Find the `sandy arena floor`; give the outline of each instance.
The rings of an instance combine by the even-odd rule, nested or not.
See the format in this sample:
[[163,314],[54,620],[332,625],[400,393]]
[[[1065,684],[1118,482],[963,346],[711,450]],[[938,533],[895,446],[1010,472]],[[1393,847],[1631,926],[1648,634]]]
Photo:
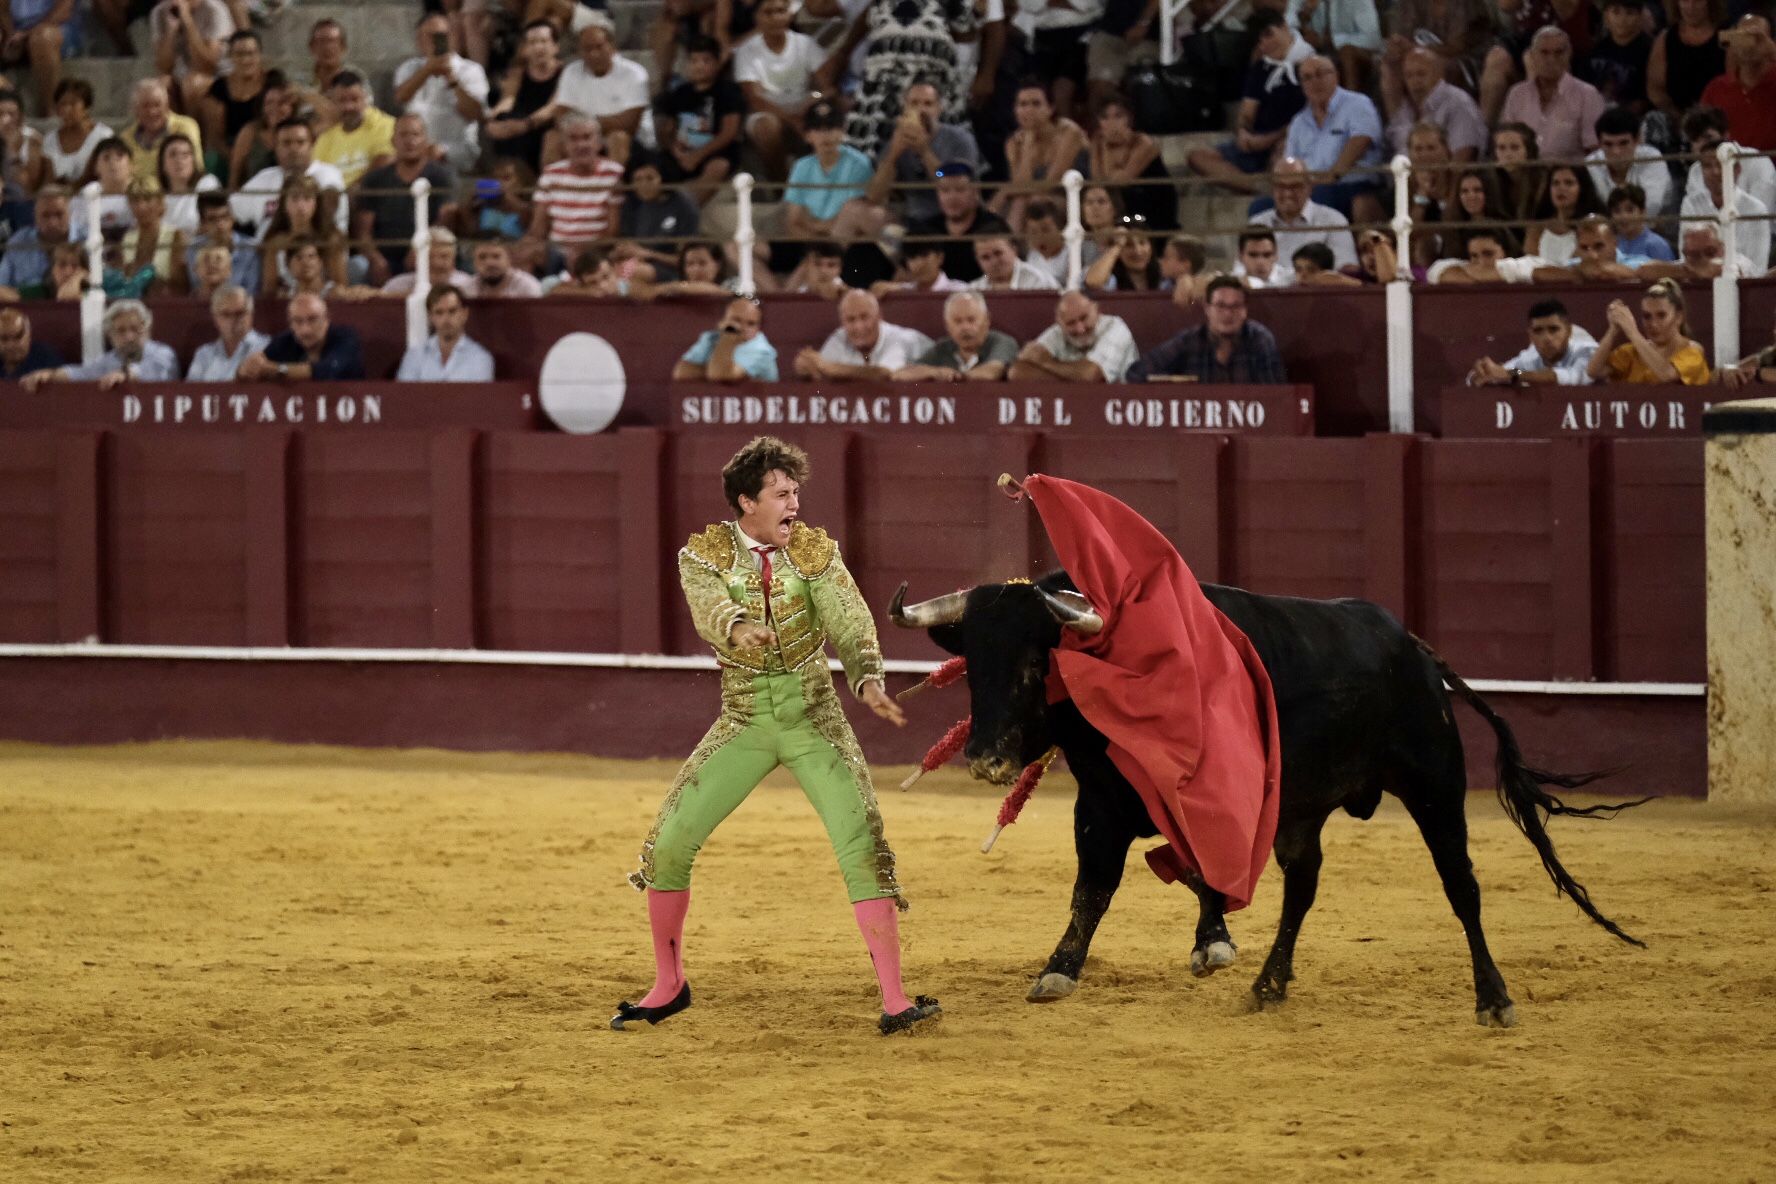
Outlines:
[[1276,922],[1280,880],[1273,866],[1252,909],[1234,918],[1241,959],[1232,971],[1199,983],[1187,973],[1194,900],[1133,864],[1076,997],[1045,1008],[1020,995],[1062,930],[1071,878],[1071,778],[1057,773],[990,858],[976,852],[996,804],[957,775],[883,801],[914,909],[905,919],[909,987],[941,996],[948,1018],[929,1037],[878,1038],[873,982],[819,824],[796,790],[772,782],[731,819],[703,855],[686,944],[698,1006],[653,1033],[623,1036],[605,1029],[614,1001],[644,988],[652,970],[641,899],[622,882],[672,767],[557,757],[493,757],[212,744],[73,750],[0,745],[0,1181],[277,1181],[1058,1180],[1775,1181],[1776,813],[1663,802],[1609,823],[1558,823],[1561,852],[1604,909],[1651,943],[1645,952],[1616,943],[1553,893],[1530,848],[1483,794],[1469,802],[1491,945],[1517,1001],[1517,1029],[1476,1028],[1466,950],[1416,833],[1401,810],[1329,825],[1325,877],[1300,947],[1293,997],[1281,1011],[1249,1016],[1243,1004]]

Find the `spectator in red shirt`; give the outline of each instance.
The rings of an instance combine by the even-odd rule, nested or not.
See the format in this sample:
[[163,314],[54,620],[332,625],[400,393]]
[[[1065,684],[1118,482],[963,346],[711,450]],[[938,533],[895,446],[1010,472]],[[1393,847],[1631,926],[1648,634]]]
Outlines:
[[1763,16],[1747,14],[1719,37],[1727,47],[1727,71],[1710,82],[1701,95],[1701,103],[1721,109],[1727,116],[1731,140],[1757,151],[1776,151],[1776,41],[1772,40],[1770,20]]

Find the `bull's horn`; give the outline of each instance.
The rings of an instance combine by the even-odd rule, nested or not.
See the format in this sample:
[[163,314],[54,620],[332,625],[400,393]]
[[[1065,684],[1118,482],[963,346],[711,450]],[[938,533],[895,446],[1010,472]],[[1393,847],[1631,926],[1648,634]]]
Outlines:
[[1081,634],[1095,635],[1104,628],[1104,619],[1091,605],[1088,600],[1077,592],[1069,591],[1054,593],[1042,588],[1037,588],[1053,616],[1066,627]]
[[904,602],[907,585],[904,581],[896,591],[889,609],[890,618],[898,626],[908,628],[929,628],[961,622],[966,606],[967,592],[959,591],[908,606]]

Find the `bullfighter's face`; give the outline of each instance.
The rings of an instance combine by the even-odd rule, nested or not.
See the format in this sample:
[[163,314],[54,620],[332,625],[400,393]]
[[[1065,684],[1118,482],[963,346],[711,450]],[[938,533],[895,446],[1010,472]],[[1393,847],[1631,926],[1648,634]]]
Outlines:
[[741,494],[739,501],[742,513],[739,521],[740,529],[750,538],[781,548],[787,545],[790,533],[799,514],[799,484],[782,471],[774,469],[767,474],[756,499]]

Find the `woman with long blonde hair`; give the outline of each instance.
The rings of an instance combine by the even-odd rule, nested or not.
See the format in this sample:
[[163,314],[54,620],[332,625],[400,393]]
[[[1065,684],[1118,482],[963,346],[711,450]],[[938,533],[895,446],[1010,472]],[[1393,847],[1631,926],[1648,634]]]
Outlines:
[[1587,367],[1593,381],[1635,384],[1667,384],[1702,385],[1708,383],[1711,374],[1702,347],[1690,338],[1682,290],[1672,278],[1657,280],[1643,295],[1639,323],[1623,300],[1612,301],[1607,312],[1609,327]]

